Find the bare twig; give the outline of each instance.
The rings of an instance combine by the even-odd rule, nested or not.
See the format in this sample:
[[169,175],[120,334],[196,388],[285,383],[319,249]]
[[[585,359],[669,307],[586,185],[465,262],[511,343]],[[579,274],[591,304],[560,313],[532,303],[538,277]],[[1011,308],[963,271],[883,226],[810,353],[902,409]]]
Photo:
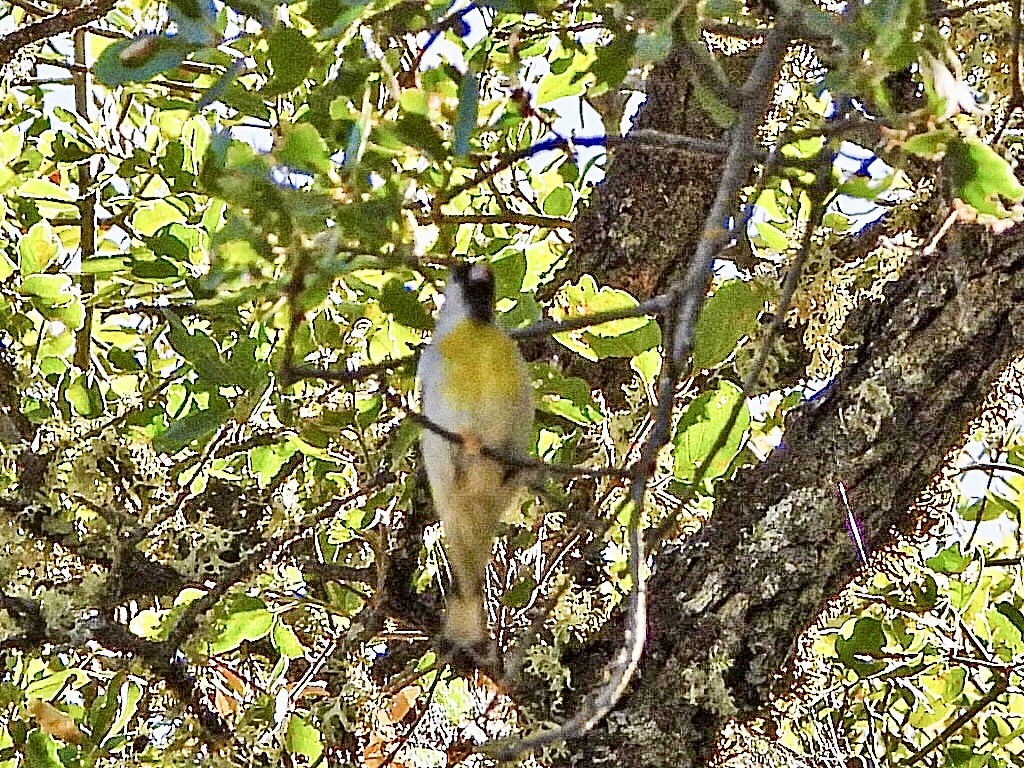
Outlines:
[[393,762],[399,752],[411,738],[414,733],[428,712],[430,707],[438,684],[441,678],[441,670],[436,670],[434,679],[428,690],[420,711],[405,733],[399,738],[397,743],[378,767],[379,768],[388,768]]
[[[628,477],[631,470],[611,467],[603,468],[594,468],[553,464],[541,460],[499,449],[491,446],[484,445],[479,448],[480,454],[509,468],[540,471],[558,475],[584,477]],[[416,423],[456,445],[464,445],[466,441],[462,435],[447,429],[418,412],[409,412],[408,417]]]
[[666,366],[666,372],[673,377],[669,383],[674,387],[674,373],[684,365],[689,355],[696,317],[704,297],[710,268],[714,259],[733,234],[729,224],[739,192],[749,177],[756,158],[756,140],[757,130],[774,93],[772,85],[792,37],[789,27],[784,21],[767,35],[764,47],[742,89],[740,103],[746,105],[733,129],[731,144],[715,199],[705,221],[702,235],[685,276],[674,289],[679,301],[671,341],[671,365]]
[[573,227],[573,222],[567,219],[513,211],[501,214],[453,214],[421,215],[416,218],[422,224],[442,224],[517,225],[545,228],[569,228]]
[[344,370],[337,370],[321,369],[310,366],[293,366],[282,371],[281,377],[283,386],[301,379],[314,378],[339,383],[348,383],[362,380],[373,376],[377,374],[392,371],[415,363],[418,358],[418,353],[411,355],[360,366]]
[[345,498],[332,501],[313,513],[290,535],[264,542],[225,574],[205,595],[190,603],[168,635],[167,643],[178,649],[197,627],[201,616],[211,609],[235,584],[251,575],[259,565],[282,552],[311,533],[319,522],[331,518],[343,507],[391,481],[393,477],[390,473],[381,472],[364,485]]
[[606,681],[597,692],[585,699],[574,717],[564,724],[521,739],[492,742],[481,749],[499,760],[509,760],[543,746],[579,737],[588,731],[611,711],[628,686],[638,666],[646,638],[646,592],[644,543],[640,528],[647,485],[656,468],[657,456],[669,440],[675,390],[678,378],[688,358],[696,316],[703,302],[711,263],[730,235],[726,222],[733,210],[738,193],[749,176],[755,160],[756,132],[774,92],[773,83],[792,36],[789,24],[784,19],[769,35],[742,89],[740,102],[747,105],[733,130],[730,149],[715,201],[707,218],[702,236],[685,277],[672,291],[676,301],[668,326],[671,349],[663,364],[654,425],[632,470],[630,497],[631,512],[628,533],[630,545],[629,570],[632,582],[623,645],[607,672]]
[[701,154],[716,155],[727,155],[730,146],[726,143],[680,134],[670,133],[654,129],[633,129],[624,137],[607,137],[607,146],[636,145],[648,145],[659,148],[679,149]]
[[1005,4],[1008,0],[978,0],[980,1],[956,7],[946,6],[940,8],[932,12],[933,18],[939,18],[954,19],[996,6]]
[[511,337],[518,339],[542,337],[575,330],[579,330],[619,320],[639,317],[661,315],[670,305],[670,296],[665,293],[634,306],[561,320],[542,320],[520,329],[512,329],[508,332]]
[[97,0],[95,2],[49,16],[36,22],[17,28],[0,39],[0,67],[6,65],[23,48],[34,43],[68,32],[103,17],[114,7],[116,0]]
[[[96,215],[97,193],[93,188],[93,177],[90,161],[78,164],[78,187],[82,194],[78,202],[80,221],[80,245],[82,262],[87,261],[96,255]],[[96,288],[96,278],[94,274],[82,274],[80,281],[84,314],[82,327],[76,332],[74,362],[83,374],[89,372],[91,365],[91,349],[94,309],[93,301]],[[86,34],[84,29],[75,29],[73,45],[75,62],[81,69],[73,74],[76,112],[85,125],[89,123],[90,75],[87,71]]]
[[37,5],[29,0],[9,0],[11,4],[17,6],[34,15],[44,17],[52,15],[52,10]]
[[975,701],[956,718],[940,733],[920,749],[903,760],[899,764],[905,766],[913,765],[919,762],[926,756],[944,743],[972,719],[1008,690],[1009,684],[1009,672],[1001,670],[996,674],[992,688],[983,696]]
[[1003,471],[1022,476],[1024,476],[1024,468],[1009,464],[990,462],[980,462],[963,466],[958,469],[958,474],[962,474],[975,470],[992,472]]

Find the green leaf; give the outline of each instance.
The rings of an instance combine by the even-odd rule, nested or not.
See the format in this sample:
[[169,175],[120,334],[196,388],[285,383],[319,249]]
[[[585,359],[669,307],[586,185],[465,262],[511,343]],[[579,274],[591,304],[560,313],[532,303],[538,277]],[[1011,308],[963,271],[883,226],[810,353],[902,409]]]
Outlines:
[[698,369],[710,369],[727,359],[741,340],[755,331],[758,325],[758,318],[764,306],[767,291],[758,283],[730,280],[719,287],[706,302],[695,324],[693,351],[693,368]]
[[32,296],[42,299],[52,304],[57,303],[64,304],[74,299],[74,295],[68,292],[72,284],[71,278],[62,274],[33,274],[22,281],[21,290],[22,295]]
[[59,252],[60,244],[49,222],[44,219],[33,225],[19,241],[20,273],[24,276],[32,275],[43,271]]
[[78,376],[65,387],[63,395],[78,414],[86,418],[96,418],[103,414],[105,409],[102,394],[96,381],[90,376],[84,374]]
[[249,469],[258,476],[260,483],[264,486],[270,482],[280,469],[294,453],[295,449],[287,444],[283,446],[257,446],[248,453]]
[[754,223],[757,235],[754,240],[754,244],[760,247],[764,247],[777,253],[784,253],[790,248],[791,242],[784,232],[775,226],[767,222],[759,221]]
[[607,45],[598,46],[596,53],[597,58],[591,68],[597,79],[598,84],[616,87],[624,80],[632,64],[632,54],[635,49],[636,33],[631,31],[616,34]]
[[25,757],[28,765],[32,768],[65,768],[58,757],[57,744],[51,736],[39,729],[34,729],[28,735],[25,747]]
[[292,714],[288,726],[285,742],[285,747],[289,753],[303,755],[313,764],[317,762],[323,752],[322,733],[305,718],[297,714]]
[[946,155],[946,168],[954,194],[980,213],[1003,218],[1012,215],[1002,204],[1004,199],[1016,204],[1024,201],[1024,187],[1018,182],[1009,162],[987,145],[977,140],[970,139],[956,141],[950,145]]
[[94,73],[101,82],[109,87],[115,87],[130,82],[146,82],[157,75],[175,68],[193,51],[199,48],[196,44],[165,35],[144,35],[135,39],[115,42],[104,50],[94,66]]
[[1019,511],[1016,505],[1010,503],[999,496],[990,493],[984,498],[976,501],[966,507],[957,509],[957,513],[963,520],[987,522],[995,520],[1002,516],[1016,516]]
[[873,178],[869,176],[855,175],[841,184],[838,188],[836,193],[868,200],[874,200],[891,188],[895,182],[897,177],[896,173],[891,173],[881,178]]
[[136,713],[143,694],[143,688],[133,680],[129,680],[119,686],[116,692],[117,701],[119,706],[117,717],[111,725],[107,734],[107,738],[114,738],[126,728]]
[[500,597],[500,601],[503,605],[514,608],[518,608],[525,607],[529,602],[537,586],[536,581],[531,574],[527,573],[515,583]]
[[884,632],[880,621],[870,617],[860,617],[852,625],[848,625],[850,632],[845,628],[836,639],[835,647],[837,655],[841,663],[862,677],[867,677],[884,669],[886,663],[878,658],[882,655],[885,642]]
[[305,648],[299,640],[293,629],[282,621],[278,620],[274,626],[272,634],[272,641],[275,647],[282,655],[288,658],[299,658],[305,655]]
[[239,359],[239,364],[231,364],[219,350],[214,340],[201,331],[190,333],[176,315],[167,309],[163,313],[168,320],[169,329],[167,337],[171,347],[189,363],[194,367],[203,383],[211,387],[230,386],[237,386],[249,389],[255,383],[251,374],[259,369],[259,366],[254,367],[254,361]]
[[47,674],[32,682],[26,687],[24,692],[26,697],[41,699],[48,702],[63,689],[69,689],[76,690],[84,685],[88,681],[88,677],[82,669],[72,668],[57,671]]
[[299,86],[305,79],[317,58],[317,52],[312,43],[297,29],[283,26],[277,28],[267,39],[269,59],[273,67],[273,75],[270,81],[262,90],[264,95],[282,94]]
[[[604,323],[581,330],[555,334],[554,339],[591,361],[607,357],[633,357],[660,344],[661,336],[658,324],[642,315]],[[560,288],[554,313],[557,319],[565,319],[577,316],[631,308],[639,303],[627,292],[606,286],[599,289],[593,276],[585,273],[577,284],[565,284]]]
[[[439,135],[433,122],[423,115],[415,113],[408,113],[390,127],[394,134],[394,139],[390,145],[396,149],[404,149],[406,144],[423,150],[431,158],[437,160],[443,159],[447,154],[443,141]],[[385,143],[387,127],[382,125],[377,131],[381,144]]]
[[[745,397],[738,386],[723,380],[715,390],[701,394],[688,405],[677,426],[673,440],[674,450],[674,477],[691,483],[700,475],[706,480],[718,478],[725,474],[740,449],[750,424],[750,416]],[[713,448],[719,441],[734,411],[736,418],[718,451],[711,455]]]
[[157,451],[173,455],[194,441],[210,436],[224,423],[230,414],[229,410],[223,402],[218,400],[218,406],[200,411],[195,411],[171,424],[166,430],[153,439],[153,447]]
[[145,203],[138,207],[132,217],[132,226],[136,231],[145,236],[153,236],[162,228],[173,223],[184,223],[187,219],[179,208],[164,200],[158,200]]
[[193,249],[198,248],[202,238],[202,234],[197,228],[178,223],[171,223],[159,228],[154,235],[143,238],[146,243],[155,255],[167,257],[173,261],[183,262],[190,261]]
[[130,273],[141,280],[164,280],[181,277],[181,270],[172,262],[163,257],[154,259],[138,258],[132,260]]
[[427,312],[419,300],[415,291],[407,290],[402,280],[398,278],[391,278],[385,285],[381,291],[380,304],[382,309],[393,317],[397,322],[408,327],[423,330],[431,330],[434,325],[433,319]]
[[326,173],[330,168],[329,150],[327,144],[315,127],[307,122],[296,125],[284,124],[281,128],[282,134],[274,153],[280,162],[290,167],[303,171]]
[[341,0],[310,0],[306,14],[307,17],[312,24],[321,29],[329,27],[346,7],[346,4]]
[[1017,630],[1024,639],[1024,613],[1010,602],[1002,601],[996,605],[996,610],[1008,620]]
[[918,134],[910,137],[902,146],[904,152],[929,159],[938,159],[945,153],[950,143],[957,141],[958,137],[955,130],[949,127],[945,127]]
[[82,262],[81,271],[84,274],[91,274],[105,277],[117,273],[127,271],[129,262],[128,257],[119,255],[107,257],[98,256],[87,259]]
[[58,201],[74,203],[76,199],[75,195],[68,189],[45,178],[34,178],[26,181],[18,188],[17,192],[19,196],[31,198],[49,198]]
[[0,250],[0,283],[8,279],[17,269],[17,265],[13,263],[7,255]]
[[996,758],[992,755],[983,753],[968,745],[958,744],[949,744],[945,747],[946,753],[942,768],[1002,768],[1007,764],[1003,761],[995,762]]
[[960,544],[958,541],[925,561],[928,567],[939,573],[956,574],[964,572],[972,561],[971,556],[961,553]]
[[582,378],[566,376],[553,366],[546,363],[537,363],[529,365],[534,383],[537,407],[542,411],[568,420],[582,426],[599,424],[606,418],[593,398],[589,383]]
[[930,574],[923,574],[908,583],[898,582],[885,592],[885,601],[887,605],[900,610],[920,613],[930,611],[936,604],[938,600],[938,584]]
[[437,687],[435,699],[439,706],[453,724],[461,723],[472,710],[475,705],[474,696],[469,687],[468,681],[461,677],[455,677]]
[[497,298],[518,298],[527,272],[527,256],[521,249],[513,249],[490,263],[495,281],[495,294]]
[[594,76],[589,67],[596,57],[592,52],[575,51],[570,58],[565,58],[552,62],[551,71],[540,79],[534,99],[537,106],[542,106],[562,97],[581,94],[588,83],[593,81]]
[[220,633],[210,644],[210,654],[220,654],[237,648],[244,642],[258,640],[270,634],[275,618],[261,599],[245,595],[241,595],[227,601],[223,606],[218,621]]
[[663,362],[662,354],[656,349],[649,349],[633,357],[630,362],[630,367],[638,374],[646,386],[652,386],[660,372]]
[[106,688],[102,694],[96,697],[89,714],[89,722],[90,734],[95,742],[99,743],[108,736],[108,731],[114,722],[118,707],[118,698],[120,687],[127,681],[127,673],[122,670],[116,673],[114,677],[109,681]]
[[545,198],[542,206],[544,211],[547,215],[560,217],[566,215],[572,210],[573,200],[573,193],[569,186],[564,185],[556,187]]
[[[587,349],[599,359],[614,357],[632,358],[644,352],[658,347],[661,342],[661,335],[659,326],[654,321],[649,321],[638,329],[609,336],[589,330],[582,331],[581,338],[585,344]],[[596,328],[604,328],[615,324],[609,323]]]

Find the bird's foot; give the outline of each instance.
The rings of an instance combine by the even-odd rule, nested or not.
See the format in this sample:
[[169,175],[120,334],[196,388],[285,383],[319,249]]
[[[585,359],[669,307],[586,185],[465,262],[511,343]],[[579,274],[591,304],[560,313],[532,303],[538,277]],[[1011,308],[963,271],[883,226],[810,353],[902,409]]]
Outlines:
[[439,646],[443,655],[450,663],[454,671],[460,674],[468,674],[478,669],[493,679],[500,679],[502,675],[502,664],[495,645],[490,639],[485,640],[471,646],[464,645],[454,642],[450,638],[442,637]]
[[466,454],[473,456],[480,456],[484,448],[482,440],[476,434],[470,433],[460,432],[459,435],[461,439],[461,447]]

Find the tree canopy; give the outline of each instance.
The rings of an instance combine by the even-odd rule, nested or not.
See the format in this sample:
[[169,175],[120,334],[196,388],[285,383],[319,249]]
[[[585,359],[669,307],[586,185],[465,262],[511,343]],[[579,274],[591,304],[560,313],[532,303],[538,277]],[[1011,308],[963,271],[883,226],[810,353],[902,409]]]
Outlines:
[[[432,766],[524,760],[543,765],[844,765],[986,767],[1024,765],[1021,354],[1024,349],[1024,191],[1016,171],[1022,144],[1021,1],[864,0],[843,5],[791,0],[614,3],[523,0],[438,4],[406,0],[0,0],[0,766]],[[528,358],[537,404],[532,455],[512,457],[538,478],[503,525],[488,576],[488,611],[501,663],[479,670],[452,661],[438,636],[448,578],[442,539],[418,466],[414,370],[450,266],[486,260],[496,275],[499,318]]]

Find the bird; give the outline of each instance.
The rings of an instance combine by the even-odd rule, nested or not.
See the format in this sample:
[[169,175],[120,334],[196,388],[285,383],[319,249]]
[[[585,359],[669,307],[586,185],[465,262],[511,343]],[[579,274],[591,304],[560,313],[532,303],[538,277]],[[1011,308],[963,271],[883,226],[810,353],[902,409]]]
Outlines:
[[524,479],[522,470],[497,456],[524,456],[533,432],[534,403],[531,376],[515,341],[495,323],[495,280],[489,265],[482,263],[463,263],[452,268],[430,344],[423,351],[417,368],[424,425],[420,437],[422,457],[435,508],[441,521],[453,585],[447,600],[444,637],[456,650],[469,653],[473,658],[487,658],[490,639],[484,606],[486,568],[501,517],[515,502]]

